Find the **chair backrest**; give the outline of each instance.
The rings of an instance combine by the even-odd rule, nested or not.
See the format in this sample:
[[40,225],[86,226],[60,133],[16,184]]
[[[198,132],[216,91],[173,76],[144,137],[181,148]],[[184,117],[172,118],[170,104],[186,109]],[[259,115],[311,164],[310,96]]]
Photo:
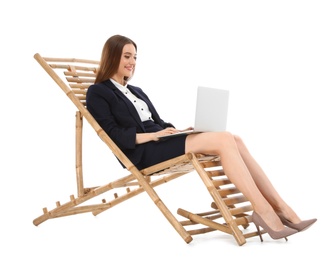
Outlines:
[[[133,164],[105,132],[89,112],[86,107],[86,94],[88,87],[95,82],[96,74],[99,65],[99,61],[93,60],[69,58],[60,58],[42,57],[38,52],[33,56],[37,61],[65,93],[75,105],[80,113],[93,128],[101,139],[104,141],[121,163],[129,170],[135,168]],[[145,175],[149,175],[158,173],[161,174],[166,171],[173,172],[186,173],[192,171],[193,167],[189,162],[192,155],[188,154],[187,156],[186,154],[158,164],[142,170],[141,173]]]
[[42,57],[38,52],[33,56],[50,76],[59,86],[71,100],[81,114],[93,128],[101,139],[102,139],[127,169],[133,168],[133,164],[105,132],[96,121],[89,112],[86,107],[86,94],[88,87],[94,83],[99,63],[99,61],[93,60],[69,58],[56,58]]
[[[56,58],[41,57],[38,53],[33,56],[47,72],[51,76],[74,103],[81,112],[82,106],[80,105],[86,106],[86,94],[88,87],[94,83],[96,77],[96,73],[98,68],[99,61],[82,59]],[[62,73],[65,78],[60,77]],[[64,78],[68,83],[67,85],[64,81]],[[54,72],[58,69],[59,73]]]

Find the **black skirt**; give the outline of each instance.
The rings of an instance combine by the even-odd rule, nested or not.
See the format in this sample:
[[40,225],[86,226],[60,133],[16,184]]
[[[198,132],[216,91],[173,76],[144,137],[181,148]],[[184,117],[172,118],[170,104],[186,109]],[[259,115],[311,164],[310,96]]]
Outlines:
[[[139,145],[144,147],[144,151],[142,155],[141,161],[135,166],[140,170],[175,157],[185,154],[185,143],[186,135],[180,135],[182,136],[177,136],[160,141],[153,141],[142,144]],[[144,121],[144,125],[146,129],[146,132],[155,132],[163,129],[160,126],[151,121]]]

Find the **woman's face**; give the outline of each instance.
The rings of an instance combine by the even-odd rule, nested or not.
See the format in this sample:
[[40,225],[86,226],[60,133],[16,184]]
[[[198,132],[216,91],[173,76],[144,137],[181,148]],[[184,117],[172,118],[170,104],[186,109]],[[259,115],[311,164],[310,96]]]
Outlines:
[[120,62],[117,73],[115,75],[117,79],[122,80],[125,78],[123,77],[131,78],[133,75],[136,63],[137,54],[136,51],[135,46],[131,44],[127,44],[123,47],[123,51],[121,57]]

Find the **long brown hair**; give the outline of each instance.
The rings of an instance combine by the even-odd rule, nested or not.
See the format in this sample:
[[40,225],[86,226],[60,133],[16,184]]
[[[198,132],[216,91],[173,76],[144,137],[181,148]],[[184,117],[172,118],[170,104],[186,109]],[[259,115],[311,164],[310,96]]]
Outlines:
[[[137,46],[134,41],[124,36],[120,35],[114,35],[109,38],[104,45],[101,56],[99,68],[96,76],[95,83],[99,83],[106,80],[111,78],[117,71],[119,66],[123,48],[127,44],[133,44],[137,52]],[[125,79],[126,81],[129,79]]]

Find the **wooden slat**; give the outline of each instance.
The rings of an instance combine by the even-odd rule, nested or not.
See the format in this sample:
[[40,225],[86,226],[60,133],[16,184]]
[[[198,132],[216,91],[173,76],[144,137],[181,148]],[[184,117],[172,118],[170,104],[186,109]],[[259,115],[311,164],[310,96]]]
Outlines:
[[214,170],[210,170],[210,168],[206,170],[209,177],[212,178],[216,177],[225,176],[225,174],[223,170],[224,169]]
[[77,88],[73,89],[73,92],[78,96],[82,96],[86,97],[86,94],[87,90],[83,89],[75,89]]
[[226,185],[231,184],[231,181],[230,180],[226,178],[227,179],[219,179],[217,180],[213,179],[212,181],[215,187],[220,188],[218,187]]
[[66,77],[67,81],[71,83],[73,82],[80,83],[92,83],[90,84],[94,83],[95,79],[94,78],[90,78],[76,77]]
[[245,205],[247,206],[243,206],[230,209],[230,211],[232,215],[236,215],[247,212],[252,211],[253,209],[251,205]]
[[189,156],[190,155],[186,154],[177,157],[155,165],[142,170],[141,171],[142,175],[162,174],[166,171],[175,171],[173,172],[182,171],[190,171],[195,170],[193,166],[190,162]]
[[[51,68],[56,69],[64,69],[69,71],[71,70],[71,66],[67,64],[48,64]],[[79,66],[74,66],[75,69],[79,71],[96,71],[96,67]]]
[[207,168],[221,166],[221,162],[219,161],[211,161],[207,162],[202,162],[201,164],[203,168]]
[[219,194],[222,196],[220,197],[225,197],[229,195],[234,194],[240,193],[240,192],[237,188],[233,186],[233,187],[226,188],[218,190]]
[[[64,75],[66,76],[70,76],[75,77],[73,76],[88,78],[96,78],[95,70],[91,70],[95,73],[91,73],[83,72],[77,70],[76,72],[69,71],[65,70],[67,71],[64,71]],[[85,71],[87,71],[86,69]]]
[[238,226],[239,225],[246,225],[252,222],[252,217],[249,215],[244,215],[240,217],[237,217],[235,220]]
[[234,205],[240,203],[242,203],[248,201],[248,199],[243,195],[238,195],[236,196],[232,196],[224,198],[223,199],[226,205],[231,206],[229,205]]
[[[55,62],[72,63],[83,63],[94,64],[98,65],[100,61],[87,59],[69,58],[63,58],[47,57],[43,57],[44,60],[48,62]],[[34,55],[37,56],[38,54]]]
[[87,90],[91,84],[92,83],[87,84],[83,83],[84,84],[77,83],[75,84],[71,83],[73,84],[69,84],[72,89],[73,90],[77,90],[75,91],[82,90],[87,91]]
[[232,234],[232,232],[230,228],[226,225],[224,224],[220,224],[211,220],[212,219],[204,218],[196,214],[194,214],[183,209],[181,209],[179,208],[177,212],[178,212],[178,214],[183,216],[195,222],[200,223],[207,226],[226,233],[231,234]]

